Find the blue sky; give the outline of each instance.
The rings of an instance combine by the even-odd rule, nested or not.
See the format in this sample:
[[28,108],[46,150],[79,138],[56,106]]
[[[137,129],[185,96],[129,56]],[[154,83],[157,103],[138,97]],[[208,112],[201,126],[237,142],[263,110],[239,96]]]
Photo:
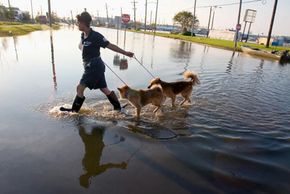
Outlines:
[[[108,3],[109,15],[120,15],[120,8],[122,7],[124,13],[128,13],[133,16],[132,1],[134,0],[101,0],[83,0],[79,1],[75,0],[51,0],[52,10],[57,12],[58,15],[68,17],[70,14],[70,10],[72,10],[74,15],[82,11],[85,6],[88,11],[94,15],[97,15],[97,11],[99,11],[99,15],[105,17],[106,13],[105,8],[105,3]],[[262,33],[267,34],[268,30],[273,7],[274,0],[264,0],[265,3],[257,2],[249,4],[244,4],[242,11],[242,18],[247,8],[258,10],[257,11],[257,17],[255,22],[252,27],[252,32],[258,34]],[[194,0],[159,0],[159,23],[165,23],[172,24],[172,16],[179,11],[183,10],[192,11]],[[273,35],[286,35],[290,36],[290,28],[289,24],[290,12],[290,0],[279,0],[278,5],[275,23],[273,31]],[[216,11],[214,28],[221,29],[234,28],[236,24],[237,20],[238,4],[217,9]],[[197,17],[199,18],[201,26],[207,26],[209,12],[209,8],[197,8]],[[197,6],[212,5],[237,2],[239,0],[197,0]],[[43,13],[47,11],[47,0],[32,0],[34,5],[34,15],[42,9]],[[10,0],[11,4],[25,10],[30,11],[30,0]],[[145,8],[144,9],[145,0],[137,0],[137,20],[144,20]],[[148,22],[150,15],[150,11],[152,11],[154,17],[155,11],[155,4],[156,0],[148,0],[149,3],[148,8]],[[7,5],[7,0],[0,0],[0,3]]]

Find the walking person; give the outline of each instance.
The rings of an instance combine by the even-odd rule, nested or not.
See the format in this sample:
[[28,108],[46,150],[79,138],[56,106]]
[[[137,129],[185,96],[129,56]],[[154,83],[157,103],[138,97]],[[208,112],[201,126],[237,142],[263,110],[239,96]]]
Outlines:
[[85,99],[84,92],[87,87],[91,90],[100,89],[107,97],[110,102],[113,106],[115,110],[121,110],[121,106],[117,96],[116,96],[115,92],[110,90],[107,86],[105,75],[105,65],[101,58],[100,53],[100,48],[107,48],[111,50],[119,53],[129,57],[133,57],[134,53],[126,51],[111,43],[101,34],[93,30],[90,26],[92,19],[91,15],[85,11],[76,17],[79,30],[82,31],[81,37],[81,41],[79,47],[82,51],[82,56],[84,68],[84,72],[80,81],[77,87],[77,94],[74,100],[72,107],[68,109],[63,107],[60,108],[61,111],[75,112],[79,111]]

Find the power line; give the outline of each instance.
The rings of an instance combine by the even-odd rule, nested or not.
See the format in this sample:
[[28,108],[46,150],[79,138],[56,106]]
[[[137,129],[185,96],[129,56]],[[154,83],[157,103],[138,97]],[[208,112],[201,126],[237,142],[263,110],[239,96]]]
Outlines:
[[[228,3],[222,4],[210,5],[198,6],[195,8],[204,8],[217,7],[215,6],[222,7],[236,5],[240,4],[240,2],[234,2],[232,3]],[[259,2],[263,2],[261,3],[266,4],[267,1],[265,0],[247,0],[249,1],[244,1],[243,4],[254,3]],[[186,10],[191,9],[195,7],[190,7],[185,9],[183,10]]]

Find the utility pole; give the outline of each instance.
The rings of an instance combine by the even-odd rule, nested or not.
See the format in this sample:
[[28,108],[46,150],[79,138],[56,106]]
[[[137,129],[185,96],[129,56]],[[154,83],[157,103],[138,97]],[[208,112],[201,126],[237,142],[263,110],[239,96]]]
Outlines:
[[196,4],[197,0],[195,0],[194,3],[193,17],[193,19],[191,29],[191,36],[193,36],[193,31],[195,26],[193,25],[195,25],[196,13]]
[[251,21],[248,29],[247,37],[245,41],[246,43],[248,40],[250,31],[252,23]]
[[211,31],[213,28],[215,17],[215,13],[216,9],[221,8],[223,7],[214,6],[213,10],[213,14],[211,26]]
[[108,28],[109,26],[109,21],[108,10],[107,3],[104,5],[106,6],[106,10],[107,22]]
[[72,23],[74,26],[74,20],[72,10],[70,11],[71,15]]
[[213,13],[211,25],[211,30],[213,30],[213,27],[215,16],[216,7],[213,8]]
[[209,36],[210,24],[212,11],[212,5],[210,8],[209,18],[207,32],[207,39]]
[[9,16],[8,16],[10,20],[12,20],[11,7],[10,0],[8,0],[9,14]]
[[238,17],[236,29],[235,42],[235,48],[237,48],[237,44],[238,40],[239,30],[237,28],[238,25],[240,25],[240,18],[242,6],[242,0],[240,0],[239,8]]
[[99,25],[100,24],[99,15],[99,10],[97,10],[97,24]]
[[152,9],[150,12],[150,27],[152,24]]
[[245,34],[245,30],[247,25],[247,21],[245,21],[244,30],[243,28],[242,38],[241,39],[243,43],[243,38]]
[[48,11],[49,23],[50,27],[52,27],[52,23],[51,12],[51,5],[50,0],[48,0]]
[[268,49],[270,45],[271,35],[272,37],[272,31],[274,23],[276,12],[278,1],[279,0],[275,0],[273,10],[271,21],[269,30],[268,35],[266,46]]
[[135,0],[132,2],[133,4],[134,18],[134,25],[135,31],[137,29],[136,20],[136,8],[137,10],[136,5],[137,2]]
[[33,9],[33,5],[32,0],[30,0],[31,8],[31,19],[34,24],[34,20]]
[[155,35],[157,27],[157,21],[158,7],[158,1],[160,0],[157,0],[156,5],[156,9],[155,18],[155,22],[154,35]]
[[145,32],[146,32],[147,24],[146,26],[147,22],[147,5],[148,1],[147,3],[148,0],[146,0],[145,3],[145,15],[144,28]]

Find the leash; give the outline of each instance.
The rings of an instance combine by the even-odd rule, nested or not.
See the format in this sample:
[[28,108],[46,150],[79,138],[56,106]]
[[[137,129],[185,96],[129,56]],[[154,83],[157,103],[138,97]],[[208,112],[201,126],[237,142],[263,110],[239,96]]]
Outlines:
[[134,58],[147,72],[153,77],[151,78],[155,78],[155,77],[143,64],[137,59],[135,55],[134,54]]
[[115,72],[114,72],[112,68],[105,63],[104,63],[106,66],[107,67],[111,70],[113,74],[115,74],[116,77],[122,82],[126,85],[128,86],[128,84],[121,78],[119,77],[121,76],[117,76],[119,75]]

